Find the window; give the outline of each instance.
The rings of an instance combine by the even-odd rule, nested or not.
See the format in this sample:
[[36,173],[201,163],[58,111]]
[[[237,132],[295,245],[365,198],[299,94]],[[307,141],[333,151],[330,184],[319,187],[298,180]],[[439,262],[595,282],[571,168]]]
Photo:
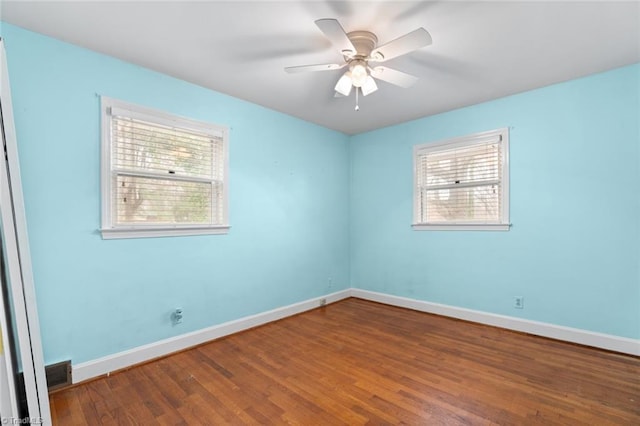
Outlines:
[[128,238],[182,235],[216,234],[228,232],[227,209],[227,174],[228,132],[226,128],[183,118],[103,97],[102,104],[102,238]]
[[509,150],[508,129],[504,128],[431,144],[425,144],[414,147],[414,230],[509,230],[509,183],[508,156]]

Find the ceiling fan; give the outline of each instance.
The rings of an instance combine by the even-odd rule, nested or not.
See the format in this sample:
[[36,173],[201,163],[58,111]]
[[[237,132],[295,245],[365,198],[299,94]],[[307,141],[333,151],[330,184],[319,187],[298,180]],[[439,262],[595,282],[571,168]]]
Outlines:
[[394,40],[377,47],[378,39],[374,33],[367,31],[354,31],[347,33],[336,19],[320,19],[315,21],[318,27],[339,51],[343,57],[344,62],[340,64],[335,63],[286,67],[285,72],[292,73],[315,71],[327,71],[348,68],[338,81],[335,87],[336,96],[348,96],[354,86],[356,90],[356,110],[358,110],[357,97],[360,90],[365,97],[377,90],[375,78],[404,88],[412,86],[419,78],[390,68],[382,66],[371,67],[370,63],[383,62],[411,52],[431,44],[432,39],[429,33],[423,28],[419,28]]

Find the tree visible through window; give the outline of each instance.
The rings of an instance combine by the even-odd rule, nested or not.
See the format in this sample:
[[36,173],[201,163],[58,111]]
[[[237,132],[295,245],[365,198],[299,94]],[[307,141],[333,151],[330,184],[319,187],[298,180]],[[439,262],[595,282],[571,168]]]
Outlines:
[[155,230],[154,237],[161,229],[171,229],[173,234],[188,233],[219,233],[219,228],[226,228],[226,129],[128,105],[116,101],[103,99],[104,140],[103,157],[103,193],[108,187],[108,194],[103,194],[103,231],[137,231],[136,236],[146,230]]
[[433,144],[427,144],[416,147],[414,152],[415,172],[414,207],[414,226],[433,225],[436,230],[439,225],[460,225],[461,229],[469,229],[468,225],[508,225],[508,135],[507,128]]

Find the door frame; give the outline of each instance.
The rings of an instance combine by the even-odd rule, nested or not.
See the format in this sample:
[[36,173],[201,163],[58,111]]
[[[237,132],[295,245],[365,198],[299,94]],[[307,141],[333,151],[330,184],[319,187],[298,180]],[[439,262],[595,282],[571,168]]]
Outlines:
[[5,151],[5,158],[0,158],[0,209],[3,231],[9,295],[13,303],[18,345],[18,356],[22,365],[29,416],[33,423],[40,423],[44,425],[51,425],[51,417],[37,309],[26,219],[20,174],[20,169],[8,71],[4,40],[0,37],[0,103],[2,123],[2,139]]

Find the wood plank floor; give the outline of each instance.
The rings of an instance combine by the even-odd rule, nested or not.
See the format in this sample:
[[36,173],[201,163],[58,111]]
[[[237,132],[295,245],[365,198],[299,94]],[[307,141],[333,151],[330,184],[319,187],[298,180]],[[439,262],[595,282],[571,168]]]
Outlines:
[[354,299],[347,300],[215,341],[165,358],[52,394],[50,400],[55,425],[210,425],[243,424],[349,425],[370,424],[451,425],[464,424],[493,425],[524,425],[531,424],[640,425],[640,359],[480,325]]

